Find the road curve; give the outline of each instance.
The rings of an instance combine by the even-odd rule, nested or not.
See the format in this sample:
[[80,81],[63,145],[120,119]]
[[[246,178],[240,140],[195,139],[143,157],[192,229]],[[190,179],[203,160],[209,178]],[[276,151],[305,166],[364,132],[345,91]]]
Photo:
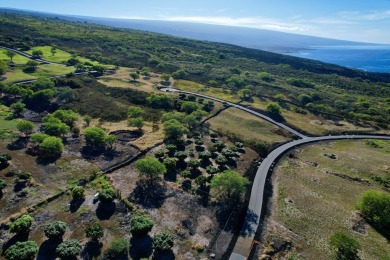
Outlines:
[[246,216],[245,220],[241,229],[240,235],[236,242],[232,253],[229,259],[232,260],[240,260],[247,259],[251,251],[254,237],[259,225],[261,222],[260,217],[261,217],[264,195],[264,190],[268,172],[272,170],[277,160],[288,151],[294,148],[302,145],[324,141],[351,139],[373,139],[390,140],[390,136],[382,135],[338,135],[332,136],[310,137],[304,135],[295,130],[264,115],[242,106],[216,98],[201,94],[192,92],[184,91],[172,88],[161,88],[160,91],[171,92],[177,92],[194,95],[220,102],[225,102],[230,105],[259,117],[292,133],[301,138],[302,139],[294,140],[279,147],[274,150],[263,160],[258,168],[253,184]]
[[160,88],[161,91],[168,92],[178,92],[186,94],[191,94],[212,100],[223,103],[226,103],[231,106],[239,109],[252,114],[265,120],[284,129],[297,136],[303,139],[308,138],[307,136],[306,136],[286,125],[278,122],[267,116],[245,107],[237,104],[213,97],[193,92],[185,91],[180,90],[172,88]]

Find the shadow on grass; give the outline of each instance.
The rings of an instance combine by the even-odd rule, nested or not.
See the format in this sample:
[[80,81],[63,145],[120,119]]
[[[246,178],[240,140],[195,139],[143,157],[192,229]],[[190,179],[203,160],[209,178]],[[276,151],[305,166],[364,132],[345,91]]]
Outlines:
[[20,150],[26,148],[28,143],[28,138],[23,137],[19,137],[18,139],[13,142],[8,144],[7,147],[8,149],[12,151],[16,150]]
[[165,203],[166,197],[167,188],[161,184],[156,181],[149,181],[151,180],[142,179],[136,183],[136,187],[132,193],[130,194],[130,198],[133,199],[136,203],[141,205],[145,208],[159,208]]
[[61,238],[59,239],[49,239],[44,241],[39,248],[39,250],[37,256],[37,260],[55,260],[56,258],[56,250],[59,244],[61,244],[63,240]]
[[153,247],[153,240],[148,234],[147,236],[143,236],[139,237],[135,236],[131,238],[130,243],[131,247],[130,248],[130,253],[131,259],[136,260],[138,260],[142,258],[149,258],[152,254],[153,250],[152,245]]
[[168,250],[164,251],[155,251],[152,258],[154,260],[174,260],[175,258],[175,256],[172,250]]
[[83,250],[81,254],[82,258],[83,259],[88,260],[97,259],[97,258],[101,253],[101,252],[103,245],[104,244],[98,241],[88,241]]
[[37,163],[44,166],[48,165],[55,162],[60,158],[61,158],[61,154],[57,155],[47,156],[42,156],[42,155],[37,157],[36,160]]
[[71,213],[73,213],[77,211],[84,202],[85,200],[84,198],[82,199],[75,200],[73,199],[70,203],[69,208]]
[[100,202],[96,210],[96,215],[99,220],[108,220],[112,217],[115,212],[116,208],[116,204],[113,202]]
[[18,242],[24,242],[28,240],[29,235],[28,233],[26,234],[17,234],[10,238],[7,242],[3,244],[2,248],[2,252],[1,256],[4,256],[4,254],[9,247],[10,249],[10,247]]

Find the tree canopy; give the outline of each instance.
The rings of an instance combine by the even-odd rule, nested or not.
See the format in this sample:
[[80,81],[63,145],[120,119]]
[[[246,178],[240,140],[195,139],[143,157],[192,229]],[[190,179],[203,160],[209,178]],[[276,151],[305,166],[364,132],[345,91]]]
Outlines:
[[13,221],[10,227],[10,231],[13,233],[21,234],[25,234],[28,233],[33,222],[33,218],[30,215],[26,214]]
[[144,176],[150,179],[154,179],[158,178],[161,174],[165,174],[167,171],[165,165],[154,158],[150,157],[146,157],[146,158],[141,159],[136,162],[135,165],[136,170],[143,176]]
[[330,245],[334,248],[336,249],[336,259],[341,260],[352,260],[356,259],[356,260],[360,259],[358,256],[358,251],[360,247],[359,243],[354,239],[346,234],[342,232],[337,232],[330,237]]
[[16,128],[21,132],[25,134],[26,136],[30,134],[33,130],[35,125],[31,121],[23,120],[19,120],[17,123]]
[[390,194],[384,192],[372,190],[367,190],[369,191],[364,192],[361,197],[357,205],[357,207],[361,212],[364,217],[370,222],[375,225],[379,227],[390,229]]
[[213,177],[211,181],[211,186],[212,190],[218,199],[222,200],[233,199],[241,199],[246,191],[247,186],[250,182],[244,177],[240,176],[237,172],[231,170],[227,170],[218,175]]
[[50,239],[62,238],[62,237],[65,233],[67,225],[65,222],[59,221],[55,221],[45,226],[44,232],[46,237]]
[[66,240],[59,245],[56,250],[57,255],[62,259],[73,259],[79,255],[82,249],[82,247],[78,241],[76,240]]
[[26,241],[24,242],[17,242],[6,250],[5,255],[5,259],[8,260],[31,260],[35,259],[35,256],[38,251],[38,247],[36,242],[34,241]]
[[149,216],[145,215],[141,215],[139,216],[135,216],[131,218],[130,225],[130,230],[133,235],[140,236],[146,235],[149,231],[151,231],[154,225],[154,222]]

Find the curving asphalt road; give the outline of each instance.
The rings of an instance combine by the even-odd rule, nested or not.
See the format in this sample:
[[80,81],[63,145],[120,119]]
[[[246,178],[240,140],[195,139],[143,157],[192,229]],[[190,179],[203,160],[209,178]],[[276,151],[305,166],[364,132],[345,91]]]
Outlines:
[[256,176],[253,183],[249,204],[245,220],[241,229],[240,235],[235,245],[229,260],[240,260],[247,259],[251,251],[254,237],[260,223],[260,218],[262,210],[265,185],[268,173],[272,170],[275,163],[280,157],[288,151],[296,147],[307,144],[323,141],[350,139],[373,139],[390,140],[390,136],[382,135],[338,135],[332,136],[310,137],[304,135],[291,128],[268,117],[252,110],[239,105],[216,98],[201,94],[192,92],[184,91],[172,88],[161,88],[160,91],[171,92],[178,92],[187,94],[191,94],[219,102],[225,102],[230,105],[237,108],[250,113],[282,128],[287,130],[302,139],[292,141],[281,146],[272,151],[261,163],[256,173]]

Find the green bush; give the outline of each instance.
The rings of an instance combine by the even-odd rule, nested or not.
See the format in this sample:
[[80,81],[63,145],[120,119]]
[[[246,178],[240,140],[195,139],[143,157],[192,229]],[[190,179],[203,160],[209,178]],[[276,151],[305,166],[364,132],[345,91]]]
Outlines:
[[153,237],[153,246],[155,250],[160,251],[165,251],[169,250],[173,247],[174,243],[174,241],[173,237],[170,233],[166,232],[162,232],[157,234]]
[[85,191],[83,187],[79,186],[75,186],[72,190],[72,199],[75,200],[79,200],[84,198],[85,196],[84,191]]
[[60,221],[56,221],[54,222],[49,224],[45,226],[44,232],[46,237],[50,239],[61,238],[64,234],[66,230],[67,224],[64,222]]
[[130,230],[133,235],[137,236],[141,236],[145,235],[150,231],[151,231],[154,225],[154,221],[148,216],[147,215],[144,215],[140,216],[135,216],[131,218],[130,225],[131,226]]
[[33,218],[30,215],[26,214],[17,219],[12,223],[10,227],[10,231],[13,233],[20,234],[25,234],[29,233],[30,229],[31,226],[33,222]]
[[334,248],[336,249],[336,259],[341,260],[352,260],[356,259],[356,260],[360,259],[358,256],[358,251],[360,247],[359,243],[354,239],[350,237],[346,234],[342,232],[338,232],[336,233],[330,237],[330,245]]
[[80,253],[82,249],[82,247],[78,241],[76,240],[68,240],[63,242],[57,247],[56,251],[57,255],[62,259],[75,259]]
[[35,259],[35,256],[38,251],[38,247],[35,241],[28,241],[24,242],[17,242],[6,250],[5,255],[5,259],[8,260],[31,260]]
[[61,139],[57,137],[53,137],[52,136],[45,138],[41,144],[40,143],[39,148],[43,155],[48,156],[55,156],[59,155],[63,152],[64,146]]
[[385,192],[378,191],[372,190],[368,190],[362,194],[361,198],[357,204],[357,208],[362,212],[363,217],[376,226],[384,228],[390,229],[390,194]]
[[103,237],[104,235],[104,230],[100,224],[96,223],[94,223],[85,229],[86,237],[91,239],[92,240],[96,241]]
[[123,259],[120,257],[125,257],[126,260],[127,258],[127,257],[129,249],[129,244],[127,239],[121,239],[117,240],[113,240],[111,244],[108,251],[109,251],[109,255],[110,259]]
[[109,188],[104,188],[106,189],[102,189],[99,193],[99,200],[104,203],[108,202],[112,202],[116,197],[116,193],[113,189]]

